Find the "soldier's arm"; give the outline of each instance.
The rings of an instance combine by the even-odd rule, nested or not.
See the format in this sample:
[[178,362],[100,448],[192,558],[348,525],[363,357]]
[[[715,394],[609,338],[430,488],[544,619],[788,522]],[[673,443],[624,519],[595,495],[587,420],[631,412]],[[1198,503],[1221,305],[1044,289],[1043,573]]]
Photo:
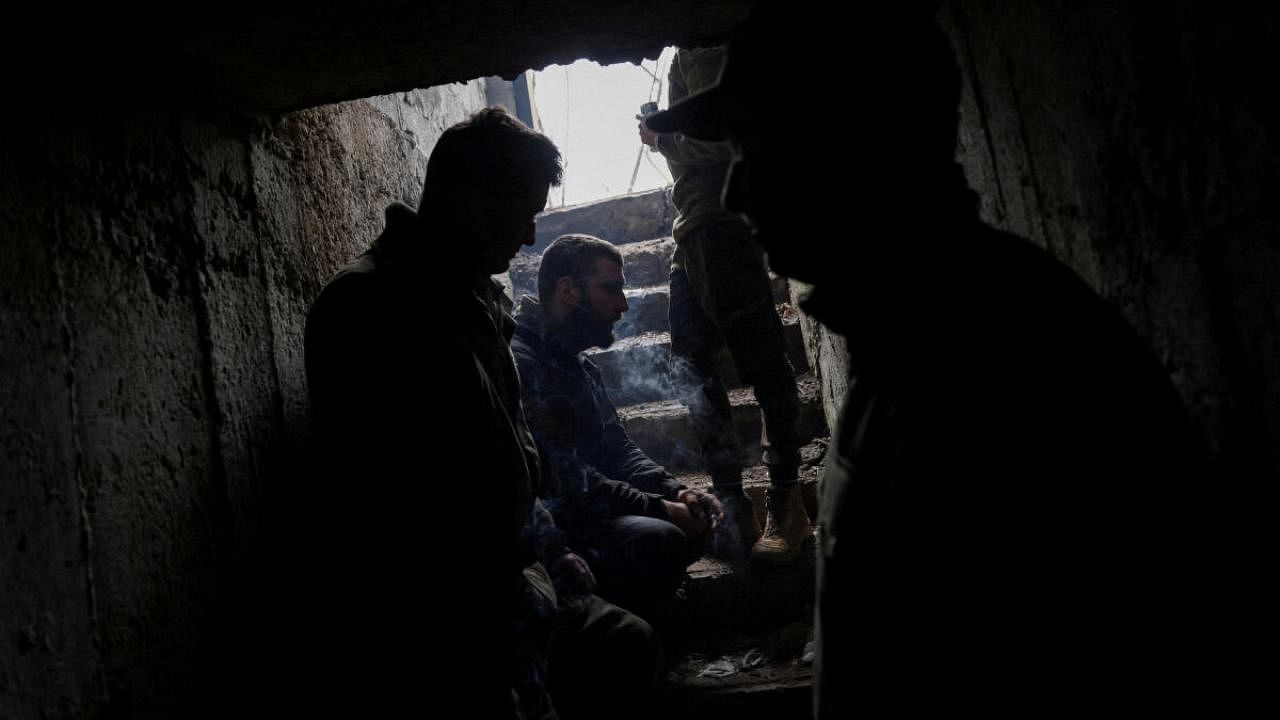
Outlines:
[[[724,57],[723,51],[718,48],[678,52],[669,72],[669,102],[673,104],[694,93],[711,86],[718,80]],[[728,163],[732,158],[732,152],[727,142],[708,142],[690,138],[681,133],[658,133],[657,138],[657,148],[665,158],[677,164],[690,166]]]

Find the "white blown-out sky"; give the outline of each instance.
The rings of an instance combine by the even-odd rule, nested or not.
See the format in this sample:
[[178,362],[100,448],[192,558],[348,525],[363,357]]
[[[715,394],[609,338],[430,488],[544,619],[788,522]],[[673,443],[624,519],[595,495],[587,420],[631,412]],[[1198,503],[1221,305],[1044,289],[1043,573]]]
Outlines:
[[667,71],[675,48],[666,48],[656,63],[648,59],[640,65],[624,63],[602,66],[590,60],[579,60],[567,66],[555,65],[531,73],[534,103],[545,133],[556,143],[565,159],[565,180],[563,186],[552,190],[549,207],[578,204],[607,197],[653,189],[671,184],[669,172],[663,156],[646,148],[639,141],[636,116],[645,101],[656,100],[663,109],[667,104]]

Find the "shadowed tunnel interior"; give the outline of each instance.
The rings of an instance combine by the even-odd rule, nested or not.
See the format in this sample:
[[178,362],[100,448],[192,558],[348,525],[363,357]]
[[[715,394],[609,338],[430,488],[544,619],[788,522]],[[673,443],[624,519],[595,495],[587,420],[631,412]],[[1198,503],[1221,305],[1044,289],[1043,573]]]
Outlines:
[[[485,78],[590,56],[604,63],[655,57],[663,46],[722,42],[750,2],[649,2],[306,3],[269,0],[241,8],[133,3],[123,9],[42,9],[0,50],[14,78],[0,133],[0,717],[218,717],[252,714],[253,698],[272,688],[278,654],[274,594],[283,559],[269,550],[310,452],[302,346],[306,310],[330,275],[377,237],[387,203],[417,203],[429,150],[441,131],[487,102]],[[1214,472],[1248,510],[1247,522],[1260,547],[1279,547],[1275,521],[1280,455],[1280,104],[1280,10],[1256,2],[1221,8],[1189,0],[1159,4],[1055,1],[1015,6],[981,0],[938,2],[938,16],[965,74],[957,157],[981,199],[982,219],[1042,245],[1124,313],[1168,369],[1210,449]],[[830,76],[829,97],[795,97],[797,121],[833,133],[832,174],[861,182],[855,148],[876,139],[844,136],[832,107],[856,100],[866,113],[880,109],[843,68],[797,66],[797,71]],[[830,421],[844,392],[846,367],[839,339],[805,321],[806,338]],[[851,221],[833,214],[830,227],[836,243]],[[1274,587],[1274,561],[1258,577]]]

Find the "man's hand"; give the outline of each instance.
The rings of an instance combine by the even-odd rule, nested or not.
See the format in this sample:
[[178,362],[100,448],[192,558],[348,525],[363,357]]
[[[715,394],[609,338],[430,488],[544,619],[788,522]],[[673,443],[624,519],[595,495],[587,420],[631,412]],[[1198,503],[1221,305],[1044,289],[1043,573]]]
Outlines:
[[582,595],[594,592],[596,587],[596,580],[586,561],[575,553],[567,552],[552,562],[550,571],[558,591],[562,589],[572,594]]
[[[658,134],[647,127],[642,119],[638,124],[640,139],[643,144],[652,147],[656,147]],[[640,118],[644,116],[636,116]]]
[[683,503],[690,508],[690,513],[695,514],[709,515],[712,527],[724,521],[725,511],[723,506],[715,496],[701,490],[687,488],[680,491],[677,497],[677,502]]
[[667,511],[670,521],[674,524],[689,537],[694,538],[702,536],[711,526],[711,519],[699,508],[696,516],[691,510],[690,505],[683,502],[662,500]]

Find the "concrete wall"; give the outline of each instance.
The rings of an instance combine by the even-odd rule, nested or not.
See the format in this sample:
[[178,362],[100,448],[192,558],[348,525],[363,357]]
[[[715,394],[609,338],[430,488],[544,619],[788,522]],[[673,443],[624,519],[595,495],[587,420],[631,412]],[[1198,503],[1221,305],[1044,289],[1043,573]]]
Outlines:
[[[799,312],[798,319],[804,341],[804,348],[809,366],[819,383],[819,396],[829,432],[834,434],[838,425],[840,413],[848,386],[850,370],[850,360],[846,342],[843,336],[830,332],[807,313]],[[802,300],[812,287],[798,280],[790,280],[787,287],[792,305],[798,308]]]
[[204,112],[174,112],[157,100],[83,97],[33,102],[0,125],[0,462],[0,717],[224,717],[251,714],[243,705],[273,675],[270,532],[284,507],[275,491],[295,474],[307,445],[301,337],[306,310],[326,278],[379,233],[384,205],[395,199],[416,205],[428,151],[443,128],[484,104],[483,82],[344,103],[259,122]]

